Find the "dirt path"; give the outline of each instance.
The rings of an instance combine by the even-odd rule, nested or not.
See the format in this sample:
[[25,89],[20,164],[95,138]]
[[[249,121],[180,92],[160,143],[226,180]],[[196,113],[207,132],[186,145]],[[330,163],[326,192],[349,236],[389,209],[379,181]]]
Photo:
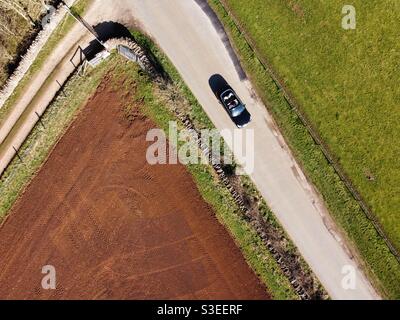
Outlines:
[[[120,100],[117,94],[103,84],[59,143],[42,169],[13,209],[12,214],[0,231],[0,299],[44,299],[48,298],[63,299],[113,299],[117,298],[130,299],[268,299],[265,288],[246,263],[240,251],[224,228],[216,219],[212,210],[201,198],[191,177],[183,165],[151,166],[147,163],[145,155],[148,144],[145,138],[147,131],[155,125],[138,112],[134,121],[130,123],[124,118]],[[41,286],[41,270],[44,265],[53,265],[56,269],[57,289],[45,291]]]

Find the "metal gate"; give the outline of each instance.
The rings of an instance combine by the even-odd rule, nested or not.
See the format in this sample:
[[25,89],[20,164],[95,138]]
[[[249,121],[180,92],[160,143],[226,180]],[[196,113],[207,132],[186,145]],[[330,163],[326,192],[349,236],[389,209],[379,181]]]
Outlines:
[[129,48],[123,45],[118,45],[117,48],[118,53],[122,55],[128,59],[139,64],[140,67],[144,70],[146,69],[144,65],[137,55]]

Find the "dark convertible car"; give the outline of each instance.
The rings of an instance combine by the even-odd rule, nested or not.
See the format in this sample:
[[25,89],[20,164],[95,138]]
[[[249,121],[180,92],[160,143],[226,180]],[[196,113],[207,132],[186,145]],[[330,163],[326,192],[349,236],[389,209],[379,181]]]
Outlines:
[[245,106],[235,92],[231,87],[227,86],[227,87],[220,91],[221,92],[216,93],[218,98],[225,108],[231,118],[238,128],[242,128],[248,124],[251,120],[251,115],[247,110]]

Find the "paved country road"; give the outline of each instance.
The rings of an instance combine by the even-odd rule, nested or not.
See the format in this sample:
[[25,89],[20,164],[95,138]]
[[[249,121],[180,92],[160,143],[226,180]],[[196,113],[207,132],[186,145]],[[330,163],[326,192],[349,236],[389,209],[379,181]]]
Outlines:
[[[254,169],[251,176],[264,198],[325,288],[333,299],[378,299],[379,297],[344,245],[322,202],[312,186],[308,183],[263,104],[256,96],[249,82],[242,74],[225,36],[203,8],[205,1],[183,0],[96,0],[85,17],[90,24],[94,25],[102,21],[117,21],[129,24],[138,24],[154,39],[169,57],[210,118],[218,129],[233,129],[234,125],[217,101],[209,86],[208,80],[213,73],[222,75],[246,104],[253,118],[248,128],[254,129],[255,140]],[[345,290],[342,286],[342,269],[349,265],[354,266],[356,274],[356,288]],[[80,28],[74,27],[74,34],[70,33],[59,46],[70,45],[72,36],[78,41],[86,32]],[[39,83],[46,78],[39,74],[36,78]],[[49,70],[40,70],[43,75]]]

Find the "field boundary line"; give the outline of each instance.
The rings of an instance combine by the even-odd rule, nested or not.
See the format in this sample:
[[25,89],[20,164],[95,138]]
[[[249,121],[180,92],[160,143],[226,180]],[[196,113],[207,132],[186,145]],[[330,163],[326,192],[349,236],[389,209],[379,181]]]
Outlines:
[[259,50],[252,37],[247,32],[238,19],[229,8],[225,0],[216,0],[233,22],[235,27],[243,37],[243,38],[255,57],[270,76],[277,87],[282,93],[285,100],[294,111],[306,128],[316,145],[318,145],[324,156],[328,162],[333,168],[352,196],[360,206],[366,217],[372,224],[374,228],[384,241],[392,254],[400,265],[400,255],[398,251],[391,241],[386,235],[380,223],[368,205],[355,187],[329,149],[305,114],[301,109],[294,97],[281,79],[275,71],[271,64],[261,55]]

